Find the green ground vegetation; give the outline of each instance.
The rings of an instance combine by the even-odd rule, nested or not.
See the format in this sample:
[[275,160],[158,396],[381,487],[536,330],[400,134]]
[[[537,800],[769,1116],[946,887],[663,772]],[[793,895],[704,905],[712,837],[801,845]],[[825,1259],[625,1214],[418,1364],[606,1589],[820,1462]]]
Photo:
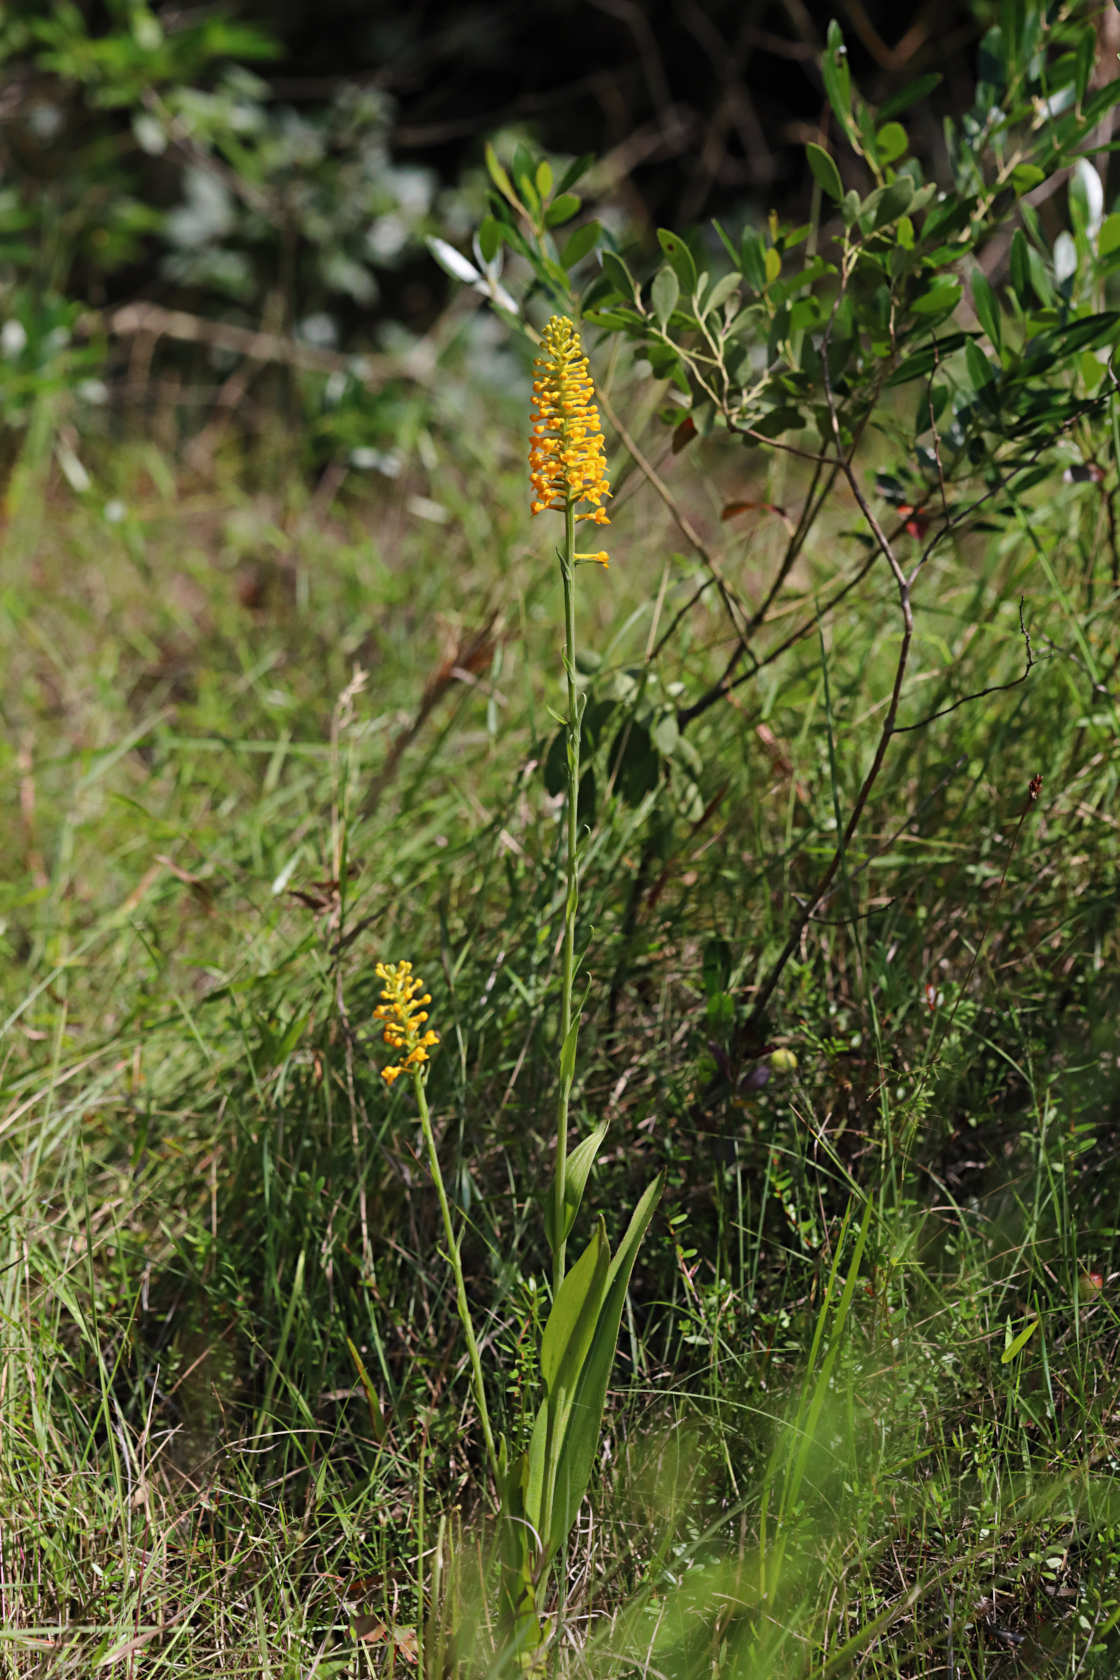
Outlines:
[[[547,1260],[528,1186],[548,1184],[562,868],[559,813],[541,770],[555,726],[559,638],[556,568],[527,517],[519,409],[427,433],[428,473],[316,503],[294,474],[233,461],[194,483],[144,443],[112,448],[84,498],[44,475],[24,549],[8,540],[4,600],[5,701],[3,1263],[3,1673],[346,1674],[438,1663],[486,1604],[471,1581],[486,1547],[485,1472],[433,1198],[408,1097],[380,1082],[374,962],[407,954],[424,967],[442,1040],[427,1086],[499,1417],[514,1439],[534,1406],[533,1333],[547,1302]],[[583,862],[584,1042],[575,1114],[611,1127],[588,1197],[610,1213],[664,1169],[668,1187],[631,1285],[600,1470],[570,1558],[557,1663],[573,1673],[631,1672],[649,1649],[669,1674],[1106,1673],[1120,1602],[1115,1474],[1117,1110],[1115,561],[1107,490],[1056,475],[1015,515],[939,546],[920,579],[910,721],[941,714],[894,740],[836,888],[788,965],[764,1043],[748,1027],[751,988],[829,852],[872,745],[895,654],[891,586],[872,571],[825,618],[819,602],[864,563],[842,498],[804,550],[769,636],[810,625],[793,653],[690,725],[695,754],[621,796],[626,754],[601,752]],[[599,688],[661,684],[681,713],[726,664],[728,623],[671,520],[636,477],[617,499],[610,571],[581,574],[582,635]],[[804,474],[779,455],[764,482],[745,483],[740,455],[718,450],[674,469],[675,506],[718,539],[728,588],[751,592],[782,551]],[[686,606],[668,670],[657,641]],[[734,521],[716,517],[735,498],[760,504]]]
[[[490,203],[469,256],[440,235],[431,249],[465,287],[422,343],[389,333],[377,362],[328,364],[294,339],[195,320],[185,338],[131,356],[143,420],[111,382],[91,391],[78,302],[48,320],[35,287],[0,270],[3,460],[0,908],[0,1677],[513,1675],[496,1630],[495,1503],[476,1394],[516,1463],[542,1405],[539,1351],[557,1275],[541,1223],[553,1186],[567,870],[564,614],[553,530],[528,515],[529,342],[552,311],[580,321],[602,405],[612,486],[609,565],[577,569],[575,684],[583,710],[571,1141],[608,1126],[569,1248],[619,1243],[630,1210],[660,1197],[622,1300],[620,1341],[587,1497],[527,1596],[545,1618],[539,1665],[562,1680],[1109,1677],[1120,1654],[1118,1262],[1120,659],[1116,639],[1120,207],[1108,200],[1106,131],[1120,88],[1096,77],[1096,23],[1079,7],[1004,6],[982,41],[973,109],[947,122],[941,186],[899,122],[931,79],[875,112],[857,94],[837,25],[820,62],[831,127],[810,147],[811,220],[672,232],[632,251],[584,201],[589,163],[490,150]],[[378,963],[422,972],[438,1037],[423,1083],[449,1211],[435,1194],[410,1079],[385,1084]],[[476,1366],[463,1339],[464,1296],[481,1346]],[[446,1260],[456,1221],[463,1291]]]

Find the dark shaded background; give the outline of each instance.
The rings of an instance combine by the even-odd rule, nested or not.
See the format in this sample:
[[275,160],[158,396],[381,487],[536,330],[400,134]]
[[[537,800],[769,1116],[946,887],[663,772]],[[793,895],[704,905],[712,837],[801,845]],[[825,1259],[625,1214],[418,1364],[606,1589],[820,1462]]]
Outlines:
[[[7,392],[0,427],[17,437],[41,391],[98,372],[118,401],[159,405],[162,376],[168,401],[209,404],[215,380],[225,380],[223,407],[249,421],[244,388],[295,403],[291,371],[341,372],[346,357],[426,334],[462,287],[435,264],[423,240],[435,232],[466,251],[483,210],[481,170],[487,140],[522,136],[553,157],[591,156],[590,199],[615,206],[621,240],[656,251],[656,227],[686,232],[716,216],[733,229],[776,208],[787,221],[806,219],[812,190],[804,143],[835,141],[820,68],[830,17],[842,27],[857,90],[876,106],[934,70],[941,82],[904,116],[913,151],[930,177],[946,179],[941,118],[972,106],[979,40],[1000,12],[993,0],[923,0],[904,6],[849,0],[814,7],[801,0],[468,0],[422,0],[412,7],[390,0],[78,0],[13,0],[0,11],[0,313],[17,332],[0,357]],[[437,185],[391,257],[371,256],[365,242],[410,164],[431,173]],[[241,148],[206,133],[205,100],[220,104],[238,74],[253,88],[262,129]],[[329,454],[380,432],[371,394],[348,393],[353,412],[307,413]],[[186,246],[177,232],[201,181],[227,201]],[[276,163],[276,148],[302,122],[317,138],[310,160]],[[255,374],[235,375],[245,356],[284,369],[274,391]],[[224,46],[197,51],[189,43],[210,28],[228,31]],[[854,185],[870,186],[843,144],[836,150]],[[358,274],[356,287],[337,279],[336,260]],[[222,279],[223,262],[240,264],[244,279]],[[163,133],[160,145],[145,142],[144,123]],[[370,145],[378,161],[361,172]]]
[[908,118],[918,152],[933,158],[939,145],[939,114],[968,105],[974,80],[976,44],[995,7],[944,0],[905,5],[839,0],[831,7],[796,0],[669,0],[644,5],[637,0],[480,0],[465,6],[434,0],[410,8],[336,0],[315,8],[300,0],[275,5],[256,0],[240,15],[251,16],[280,38],[287,56],[269,73],[279,95],[293,100],[322,98],[343,78],[365,77],[392,94],[398,105],[397,146],[453,176],[489,133],[509,124],[527,125],[545,149],[606,157],[632,212],[647,222],[685,223],[744,201],[784,203],[806,184],[802,146],[828,126],[819,65],[829,19],[836,16],[844,31],[855,79],[865,94],[878,103],[925,71],[937,70],[945,79],[929,103]]
[[[780,210],[793,217],[810,190],[803,143],[828,137],[830,117],[819,67],[829,19],[836,16],[844,32],[856,85],[876,105],[931,69],[942,74],[941,84],[905,117],[914,150],[930,172],[939,173],[942,115],[968,107],[974,89],[977,42],[999,9],[985,0],[924,0],[907,6],[849,0],[815,7],[796,0],[536,0],[475,0],[467,5],[431,0],[408,7],[396,0],[212,0],[207,5],[148,0],[170,41],[212,16],[254,26],[273,39],[277,56],[248,64],[276,103],[314,119],[343,89],[367,86],[390,98],[392,157],[432,168],[449,188],[481,160],[487,138],[517,128],[551,154],[592,154],[600,164],[596,185],[616,200],[638,237],[660,224],[682,229],[710,216]],[[70,12],[85,25],[90,63],[99,62],[103,80],[85,73],[86,44],[52,74],[51,21],[63,15],[49,0],[15,0],[0,13],[0,174],[17,189],[34,223],[57,206],[48,236],[64,243],[49,264],[50,285],[99,307],[169,291],[160,277],[161,238],[137,233],[134,249],[117,262],[96,225],[96,199],[119,203],[128,194],[159,212],[182,200],[182,147],[147,158],[138,153],[130,124],[152,90],[125,69],[108,99],[103,72],[116,41],[127,38],[133,9],[120,0],[83,0]],[[45,100],[64,115],[64,129],[46,139],[35,127],[35,110]],[[194,84],[205,90],[219,76],[222,60],[209,60]],[[83,204],[95,225],[81,230]]]

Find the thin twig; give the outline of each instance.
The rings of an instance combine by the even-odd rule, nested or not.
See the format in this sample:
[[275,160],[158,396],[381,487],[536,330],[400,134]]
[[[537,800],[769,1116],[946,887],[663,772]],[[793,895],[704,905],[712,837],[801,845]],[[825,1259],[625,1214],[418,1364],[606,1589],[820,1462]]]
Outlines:
[[704,539],[683,510],[619,417],[605,392],[600,390],[598,394],[600,404],[628,453],[669,512],[686,539],[705,565],[717,587],[735,633],[741,639],[746,619],[742,616],[743,610]]
[[311,345],[271,331],[241,327],[229,322],[212,321],[183,310],[171,310],[147,301],[137,301],[107,312],[88,311],[80,320],[80,329],[91,336],[100,332],[116,337],[165,337],[208,347],[261,362],[278,363],[306,371],[327,373],[342,372],[358,377],[368,386],[383,384],[392,377],[425,382],[431,371],[416,358],[405,361],[381,355],[350,356]]
[[[753,655],[750,670],[735,676],[736,669],[744,655],[751,652],[749,642],[761,627],[772,604],[804,546],[805,540],[824,502],[831,493],[836,474],[836,464],[817,456],[809,489],[796,526],[788,541],[785,553],[766,594],[745,625],[739,644],[733,651],[719,679],[690,706],[678,709],[677,725],[681,730],[732,692],[734,688],[757,673],[768,660],[761,661]],[[825,484],[818,489],[819,475],[826,465],[832,468]]]
[[[760,1024],[787,964],[797,948],[812,915],[829,890],[856,831],[882,767],[895,728],[913,635],[913,620],[909,582],[888,539],[872,509],[852,466],[852,456],[842,454],[838,414],[828,369],[828,352],[834,311],[825,334],[821,362],[826,402],[841,461],[841,470],[864,519],[896,582],[903,633],[887,708],[871,763],[864,777],[843,832],[824,871],[796,917],[781,952],[755,995],[749,1022]],[[841,286],[837,302],[844,294]]]
[[1024,618],[1024,600],[1020,596],[1019,609],[1019,622],[1026,649],[1026,664],[1020,675],[1006,682],[990,685],[966,695],[946,706],[936,709],[913,723],[896,726],[895,733],[900,734],[921,729],[933,721],[979,699],[995,693],[1007,691],[1026,681],[1036,661],[1031,642],[1030,632]]

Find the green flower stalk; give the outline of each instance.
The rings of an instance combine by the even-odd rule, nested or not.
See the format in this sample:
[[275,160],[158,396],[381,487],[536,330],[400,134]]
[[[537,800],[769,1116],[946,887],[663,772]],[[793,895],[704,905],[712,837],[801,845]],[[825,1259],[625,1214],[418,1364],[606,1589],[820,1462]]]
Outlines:
[[587,360],[577,331],[569,319],[554,315],[543,330],[533,385],[531,440],[529,457],[533,515],[552,509],[564,515],[564,540],[558,552],[564,593],[565,646],[564,661],[567,689],[566,893],[561,988],[561,1050],[550,1230],[553,1258],[553,1298],[557,1295],[565,1273],[565,1189],[568,1155],[568,1123],[578,1023],[573,1023],[572,1003],[575,969],[575,934],[579,892],[578,861],[578,805],[582,704],[575,678],[576,633],[574,591],[574,566],[583,560],[608,565],[607,552],[579,552],[576,548],[576,523],[609,524],[603,503],[610,495],[602,430]]
[[499,1465],[486,1399],[480,1353],[469,1308],[458,1238],[455,1231],[435,1143],[425,1089],[423,1067],[430,1060],[429,1050],[439,1043],[438,1034],[426,1027],[431,996],[424,989],[423,981],[415,975],[410,961],[395,964],[377,963],[375,973],[383,981],[382,1002],[374,1009],[374,1017],[382,1023],[382,1041],[401,1057],[398,1062],[383,1069],[382,1077],[390,1087],[402,1074],[411,1073],[430,1172],[439,1200],[449,1260],[455,1282],[458,1313],[467,1346],[472,1375],[472,1382],[490,1470],[497,1484]]

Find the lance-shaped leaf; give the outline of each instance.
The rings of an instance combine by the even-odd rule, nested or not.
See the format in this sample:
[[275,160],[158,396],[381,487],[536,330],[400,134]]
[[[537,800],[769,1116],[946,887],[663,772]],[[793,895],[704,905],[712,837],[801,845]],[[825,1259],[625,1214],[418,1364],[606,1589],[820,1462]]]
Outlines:
[[588,1359],[593,1351],[609,1282],[611,1258],[604,1222],[601,1217],[591,1242],[565,1276],[556,1297],[542,1336],[540,1360],[546,1396],[535,1426],[532,1447],[537,1446],[542,1417],[546,1419],[544,1431],[545,1440],[539,1528],[547,1557],[556,1550],[551,1541],[553,1508],[557,1474],[572,1413]]
[[[559,1239],[565,1242],[572,1229],[579,1210],[589,1174],[607,1132],[607,1122],[602,1122],[570,1152],[566,1161],[563,1198],[564,1202],[563,1227]],[[546,1232],[550,1247],[555,1251],[557,1244],[554,1201],[550,1190],[544,1202],[544,1212]]]
[[503,1560],[507,1569],[511,1604],[522,1596],[523,1585],[545,1569],[556,1549],[547,1542],[559,1447],[564,1437],[577,1387],[591,1348],[605,1298],[611,1257],[602,1219],[584,1252],[565,1275],[543,1332],[540,1359],[546,1394],[537,1414],[528,1448],[520,1456],[503,1486]]
[[517,1652],[533,1650],[542,1642],[543,1632],[536,1605],[534,1566],[539,1553],[539,1537],[534,1526],[525,1516],[524,1495],[530,1454],[524,1452],[510,1465],[505,1437],[500,1440],[498,1473],[501,1507],[498,1535],[501,1566],[500,1615],[503,1639]]
[[562,1546],[574,1522],[598,1452],[607,1387],[616,1348],[622,1311],[638,1249],[650,1222],[663,1185],[663,1175],[649,1186],[636,1207],[626,1232],[609,1267],[594,1333],[567,1414],[567,1426],[556,1442],[551,1508],[545,1543],[550,1556]]

